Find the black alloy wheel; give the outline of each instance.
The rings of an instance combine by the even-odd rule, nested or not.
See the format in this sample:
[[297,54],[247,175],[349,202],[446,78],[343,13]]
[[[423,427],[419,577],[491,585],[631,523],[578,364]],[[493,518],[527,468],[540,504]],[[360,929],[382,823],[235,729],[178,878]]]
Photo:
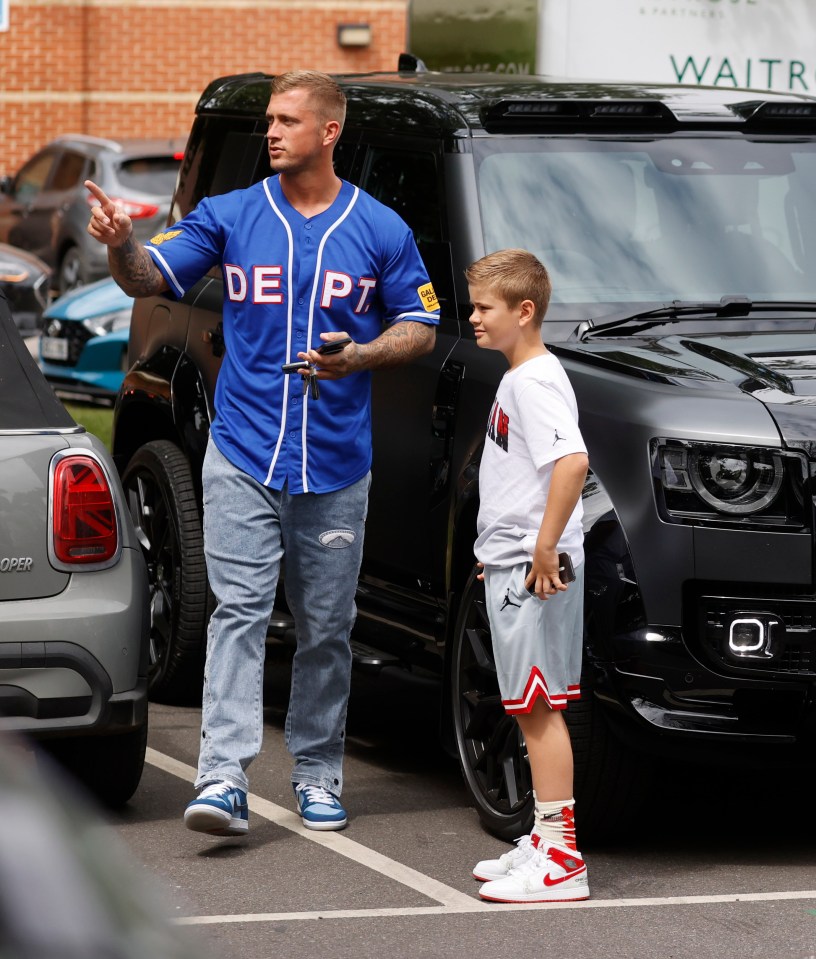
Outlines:
[[176,705],[193,704],[201,701],[209,603],[201,519],[188,461],[178,447],[165,439],[148,443],[136,452],[127,467],[122,480],[129,509],[148,568],[151,622],[150,631],[149,696],[151,700]]

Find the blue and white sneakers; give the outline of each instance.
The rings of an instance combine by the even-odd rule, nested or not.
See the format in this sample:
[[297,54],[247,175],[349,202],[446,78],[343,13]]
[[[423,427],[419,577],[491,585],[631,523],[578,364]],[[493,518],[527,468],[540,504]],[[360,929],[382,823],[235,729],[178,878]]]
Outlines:
[[294,784],[295,795],[301,817],[305,827],[315,830],[338,830],[344,828],[347,823],[347,814],[337,797],[327,790],[321,787],[308,784]]
[[229,781],[221,781],[204,786],[197,798],[187,805],[184,815],[184,824],[191,830],[218,836],[243,835],[248,832],[248,808],[246,792]]

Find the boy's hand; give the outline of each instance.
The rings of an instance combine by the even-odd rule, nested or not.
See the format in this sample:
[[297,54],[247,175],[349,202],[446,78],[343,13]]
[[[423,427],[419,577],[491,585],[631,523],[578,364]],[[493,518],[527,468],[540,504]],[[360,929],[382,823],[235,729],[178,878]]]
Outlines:
[[532,568],[525,581],[525,586],[540,599],[545,600],[561,591],[567,591],[568,585],[562,582],[559,576],[559,566],[557,548],[547,549],[541,549],[537,548],[533,557]]
[[99,242],[114,248],[122,246],[129,238],[132,232],[132,222],[121,205],[113,202],[100,187],[90,180],[85,180],[84,185],[97,201],[91,211],[91,215],[87,231],[92,236]]

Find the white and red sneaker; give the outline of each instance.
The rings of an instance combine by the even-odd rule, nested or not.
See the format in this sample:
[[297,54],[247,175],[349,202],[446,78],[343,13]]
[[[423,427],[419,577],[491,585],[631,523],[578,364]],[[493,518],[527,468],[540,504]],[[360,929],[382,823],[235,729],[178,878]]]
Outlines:
[[504,878],[514,869],[519,867],[531,859],[536,854],[536,847],[534,841],[538,836],[525,835],[516,840],[516,847],[503,854],[497,859],[479,861],[473,869],[472,874],[474,879],[483,882]]
[[580,853],[566,847],[537,841],[539,837],[533,834],[532,841],[536,848],[533,856],[502,878],[486,882],[479,890],[480,897],[491,901],[513,903],[557,902],[585,900],[590,897],[586,865]]

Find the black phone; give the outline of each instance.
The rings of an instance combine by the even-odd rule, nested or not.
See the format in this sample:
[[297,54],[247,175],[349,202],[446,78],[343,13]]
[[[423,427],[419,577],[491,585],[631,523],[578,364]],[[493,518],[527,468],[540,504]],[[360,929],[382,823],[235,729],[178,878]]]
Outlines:
[[[570,555],[566,552],[558,553],[559,577],[562,583],[567,584],[576,580],[575,573],[573,564]],[[532,568],[532,562],[527,562],[526,567],[525,580],[530,573]],[[527,587],[528,592],[534,593],[534,583],[532,587]]]
[[347,345],[352,342],[352,338],[348,336],[343,338],[324,342],[317,350],[317,352],[322,355],[333,354],[341,351]]
[[566,552],[558,553],[559,571],[559,577],[564,584],[575,581],[575,570],[570,555]]
[[[319,354],[324,355],[333,354],[341,351],[347,345],[352,342],[352,338],[347,336],[343,338],[323,343],[317,350]],[[310,365],[308,361],[294,361],[294,362],[283,364],[281,368],[284,373],[289,374],[308,369]]]

